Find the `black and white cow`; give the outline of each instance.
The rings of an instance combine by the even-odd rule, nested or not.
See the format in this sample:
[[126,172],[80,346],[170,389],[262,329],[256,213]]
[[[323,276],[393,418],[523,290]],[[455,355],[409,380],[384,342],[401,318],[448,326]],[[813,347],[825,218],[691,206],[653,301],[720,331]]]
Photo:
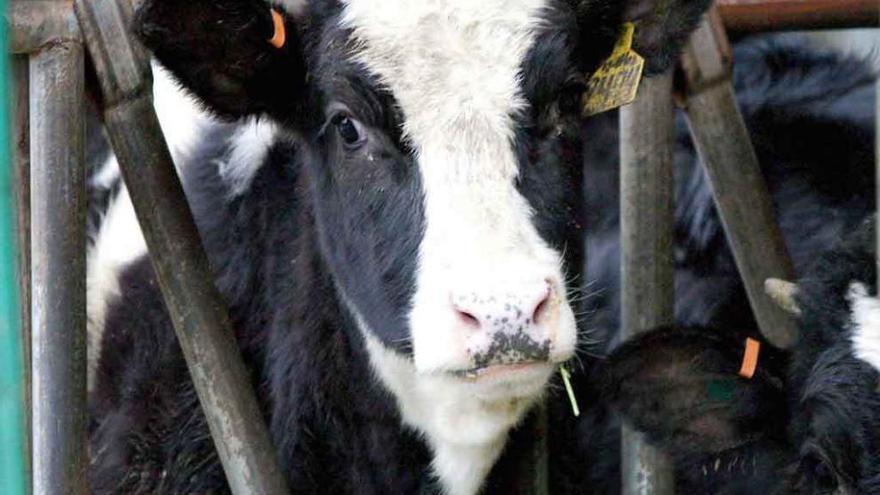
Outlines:
[[[741,101],[773,192],[782,228],[801,276],[796,301],[799,311],[800,342],[787,352],[763,343],[753,378],[740,377],[747,337],[761,340],[734,271],[702,174],[680,162],[678,171],[693,179],[680,186],[678,200],[688,207],[678,211],[677,326],[655,330],[615,349],[603,369],[605,384],[604,399],[614,404],[632,424],[673,455],[679,487],[695,493],[736,494],[747,493],[880,494],[880,302],[876,299],[875,220],[861,221],[873,209],[874,73],[861,61],[804,49],[803,43],[783,37],[781,41],[751,41],[736,48]],[[614,290],[604,303],[614,303]]]
[[[576,314],[581,290],[583,204],[579,106],[585,78],[608,54],[624,19],[638,19],[636,48],[647,59],[649,73],[667,67],[708,2],[699,0],[669,2],[593,0],[346,0],[280,1],[273,5],[280,13],[287,41],[279,49],[267,41],[281,30],[264,0],[145,0],[136,15],[136,31],[160,61],[217,116],[260,120],[207,127],[181,170],[189,200],[248,365],[286,475],[297,493],[334,493],[508,493],[516,457],[528,451],[516,427],[545,393],[557,367],[577,355],[579,331]],[[93,262],[92,335],[101,348],[93,380],[90,479],[94,493],[223,493],[227,487],[147,259],[109,256],[111,271]],[[555,494],[591,491],[586,471],[596,453],[583,437],[589,426],[572,418],[562,393],[551,399],[551,478]],[[575,380],[583,404],[591,402],[580,373]],[[103,226],[94,250],[100,252]]]
[[764,342],[753,378],[738,377],[744,357],[744,343],[748,333],[698,327],[658,329],[623,345],[610,356],[607,369],[608,396],[634,425],[671,452],[676,461],[680,484],[709,493],[880,494],[880,302],[876,297],[876,239],[873,217],[866,225],[819,259],[814,268],[801,279],[797,296],[801,341],[789,352],[781,352]]
[[[838,52],[812,47],[802,35],[757,36],[734,44],[734,83],[737,97],[776,210],[778,222],[798,273],[804,273],[818,254],[828,249],[846,232],[855,229],[874,208],[874,116],[876,72],[864,58],[842,55]],[[681,325],[756,329],[756,324],[717,213],[710,188],[682,115],[676,122],[675,171],[676,195],[675,223],[676,323]],[[585,122],[585,145],[588,258],[587,275],[592,296],[587,300],[591,330],[610,348],[619,343],[617,332],[620,313],[619,167],[617,156],[606,151],[618,146],[616,115],[609,113]]]

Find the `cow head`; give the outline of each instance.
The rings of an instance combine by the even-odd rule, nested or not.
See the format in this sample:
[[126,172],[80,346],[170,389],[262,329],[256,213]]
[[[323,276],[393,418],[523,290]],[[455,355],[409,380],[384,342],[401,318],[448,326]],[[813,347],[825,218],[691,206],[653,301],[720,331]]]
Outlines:
[[[268,3],[262,0],[144,0],[136,18],[136,31],[157,58],[214,113],[230,118],[264,114],[300,138],[322,256],[348,309],[358,322],[374,359],[407,363],[419,376],[436,378],[431,386],[465,387],[472,400],[534,398],[558,364],[574,356],[578,330],[572,301],[578,300],[582,264],[580,102],[587,75],[608,55],[626,15],[642,19],[637,36],[652,71],[662,70],[707,3],[703,0],[664,1],[660,12],[648,1],[466,0],[359,0]],[[268,42],[282,27],[287,41],[280,48]]]
[[880,304],[874,295],[875,259],[873,219],[867,225],[820,258],[795,291],[775,291],[776,298],[799,315],[800,341],[790,352],[783,352],[763,344],[755,374],[750,378],[741,377],[746,335],[707,329],[659,329],[631,341],[612,354],[606,376],[607,395],[633,425],[676,458],[678,476],[710,493],[750,493],[754,492],[824,494],[875,493],[880,489],[880,346]]

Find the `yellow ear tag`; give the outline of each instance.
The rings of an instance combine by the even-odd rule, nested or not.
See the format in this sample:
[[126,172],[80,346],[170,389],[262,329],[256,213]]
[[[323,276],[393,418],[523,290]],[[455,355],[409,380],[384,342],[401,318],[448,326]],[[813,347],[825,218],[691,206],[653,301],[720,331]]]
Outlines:
[[645,62],[643,58],[632,49],[633,37],[635,28],[633,23],[624,23],[621,34],[610,56],[594,73],[587,84],[587,88],[582,98],[584,116],[596,114],[631,103],[635,99]]

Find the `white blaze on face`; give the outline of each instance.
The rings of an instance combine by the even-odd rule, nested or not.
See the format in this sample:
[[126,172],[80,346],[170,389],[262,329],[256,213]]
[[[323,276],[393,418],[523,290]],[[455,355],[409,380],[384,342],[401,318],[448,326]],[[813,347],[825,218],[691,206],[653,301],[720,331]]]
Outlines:
[[853,325],[851,339],[855,356],[873,366],[876,370],[880,371],[880,300],[869,295],[865,286],[860,283],[852,283],[847,297],[851,306],[851,316]]
[[[521,66],[542,27],[547,0],[346,0],[342,23],[353,30],[356,59],[394,95],[405,118],[403,133],[414,149],[421,174],[425,209],[425,232],[420,248],[415,294],[410,318],[415,362],[418,372],[466,368],[471,364],[462,335],[446,330],[455,327],[457,315],[449,309],[451,294],[532,296],[529,292],[550,279],[556,295],[563,294],[560,254],[549,247],[540,237],[531,220],[533,211],[514,185],[519,171],[514,144],[515,115],[528,107],[521,90]],[[560,331],[551,349],[551,356],[569,354],[574,343],[574,320],[569,307],[562,301]]]
[[354,57],[384,85],[397,100],[404,117],[404,136],[415,151],[424,190],[425,229],[419,253],[415,292],[410,316],[414,361],[409,361],[387,350],[367,332],[371,359],[381,381],[394,392],[406,422],[424,432],[434,452],[434,468],[448,494],[469,494],[477,492],[503,446],[507,433],[539,395],[552,369],[550,365],[493,390],[465,384],[442,371],[465,369],[474,365],[465,333],[454,331],[462,317],[452,309],[452,294],[528,299],[551,283],[552,301],[561,302],[552,324],[550,359],[565,359],[572,353],[576,334],[573,314],[565,299],[560,255],[542,240],[532,222],[533,211],[515,186],[519,166],[514,148],[516,115],[528,106],[521,92],[521,67],[541,28],[548,0],[344,0],[343,27],[353,30]]

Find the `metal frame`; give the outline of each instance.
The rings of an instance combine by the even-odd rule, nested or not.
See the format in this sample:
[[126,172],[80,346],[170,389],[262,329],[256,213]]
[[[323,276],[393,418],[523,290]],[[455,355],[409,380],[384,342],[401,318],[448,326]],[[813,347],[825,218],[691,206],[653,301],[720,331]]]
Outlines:
[[[9,8],[10,50],[18,55],[13,62],[15,143],[14,174],[18,219],[22,334],[24,338],[26,404],[32,405],[32,438],[26,441],[32,461],[34,494],[87,494],[85,337],[85,175],[83,151],[84,49],[91,53],[103,96],[104,118],[146,240],[157,276],[233,493],[279,495],[287,492],[258,407],[217,289],[151,103],[148,58],[127,32],[133,8],[128,0],[75,0],[75,8],[66,0],[15,0]],[[816,1],[812,0],[719,0],[720,10],[711,12],[688,46],[682,63],[685,84],[678,92],[715,195],[716,202],[762,332],[776,345],[789,346],[795,338],[793,322],[768,301],[761,290],[765,277],[791,278],[793,272],[752,147],[733,97],[729,52],[719,16],[735,31],[880,24],[880,7],[875,0]],[[645,82],[637,102],[621,111],[621,193],[623,309],[622,325],[625,336],[673,321],[672,221],[673,217],[671,73]],[[667,459],[631,432],[624,430],[624,494],[672,494],[674,482]],[[540,410],[535,419],[535,449],[523,469],[523,493],[542,494],[547,492],[546,411]]]
[[[712,7],[689,41],[681,58],[682,85],[676,91],[677,101],[684,111],[732,251],[760,330],[771,343],[782,348],[789,348],[797,339],[796,322],[765,295],[764,282],[769,278],[794,279],[794,271],[752,143],[736,101],[733,88],[731,52],[722,19],[736,29],[815,27],[818,17],[805,25],[805,18],[795,16],[791,11],[808,7],[803,0],[766,0],[758,3],[739,0],[720,0],[720,8]],[[670,157],[672,116],[667,111],[669,93],[656,87],[670,77],[664,74],[662,82],[645,81],[635,104],[621,110],[621,181],[622,283],[622,326],[625,337],[672,320],[673,283],[669,272],[671,241],[667,236],[673,220],[670,210],[672,187]],[[642,438],[624,426],[622,457],[623,494],[665,495],[673,493],[674,480],[668,461],[663,455],[645,445]],[[820,16],[832,15],[832,24],[843,16],[863,24],[875,25],[880,18],[880,3],[870,0],[871,5],[855,0],[813,4]],[[856,4],[865,8],[856,12],[843,10]],[[794,10],[771,11],[785,4]],[[873,15],[869,23],[864,21],[865,10]],[[877,153],[880,157],[880,141],[878,137]]]
[[[22,272],[22,281],[30,277],[30,284],[22,291],[25,301],[30,300],[30,316],[25,321],[24,332],[31,331],[30,361],[31,365],[31,438],[27,443],[33,450],[31,461],[32,490],[36,493],[87,494],[87,429],[85,367],[86,358],[85,241],[84,88],[84,50],[74,23],[71,6],[64,1],[15,2],[10,7],[11,51],[29,54],[27,76],[22,62],[17,68],[19,81],[28,80],[27,90],[19,86],[16,114],[20,119],[29,113],[27,131],[18,135],[17,175],[22,181],[29,176],[29,192],[21,186],[18,196],[21,225],[30,224],[30,239],[23,238],[19,245],[28,249],[32,265]],[[29,144],[29,170],[21,145],[28,140]],[[24,31],[21,25],[32,22],[34,30]],[[24,95],[28,96],[29,108],[24,110]],[[59,37],[48,36],[57,29]],[[28,262],[26,253],[21,262]]]
[[[673,169],[674,113],[672,95],[673,75],[671,71],[642,81],[636,101],[620,110],[621,268],[621,329],[623,338],[629,338],[641,332],[674,322],[674,265],[673,250],[674,188]],[[673,494],[674,484],[671,463],[659,450],[647,444],[642,435],[625,425],[622,432],[622,492],[628,494]]]
[[718,7],[726,28],[732,32],[746,32],[863,27],[880,27],[880,3],[875,0],[717,0]]
[[[75,6],[64,0],[15,0],[8,10],[11,52],[29,56],[28,71],[17,61],[16,114],[19,120],[16,159],[20,246],[31,246],[20,259],[22,283],[30,282],[32,334],[32,374],[32,491],[37,494],[86,495],[87,489],[85,233],[86,198],[84,155],[84,40],[88,45],[102,90],[106,126],[145,237],[156,273],[231,488],[236,495],[254,494],[279,495],[288,493],[221,298],[217,289],[152,105],[148,59],[127,31],[132,15],[130,2],[110,0],[77,1]],[[20,96],[30,95],[26,106]],[[21,143],[29,143],[28,153]]]

